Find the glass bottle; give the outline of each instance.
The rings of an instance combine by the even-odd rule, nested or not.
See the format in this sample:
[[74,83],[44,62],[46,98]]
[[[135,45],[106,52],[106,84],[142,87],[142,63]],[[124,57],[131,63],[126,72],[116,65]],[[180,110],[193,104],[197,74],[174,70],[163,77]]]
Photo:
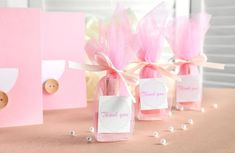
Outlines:
[[[164,109],[159,109],[145,110],[141,110],[141,104],[139,90],[139,85],[136,89],[136,95],[137,99],[136,108],[136,115],[137,119],[142,120],[164,120],[168,118],[171,113],[172,101],[173,99],[171,95],[171,91],[170,93],[168,89],[167,96],[168,108]],[[148,65],[146,65],[140,72],[140,79],[161,78],[162,78],[161,74],[160,74],[158,69],[157,69],[153,66],[150,64]],[[169,86],[170,82],[169,83],[167,79],[166,84],[169,90]]]
[[[201,80],[202,78],[200,74],[200,70],[198,66],[193,64],[187,63],[185,63],[180,66],[178,75],[184,77],[190,77],[190,76],[198,78],[199,81],[197,82],[198,86],[198,91],[197,93],[199,97],[201,97],[202,93],[202,84]],[[202,99],[200,98],[200,100],[198,101],[177,101],[176,99],[176,106],[178,109],[189,110],[198,110],[198,112],[201,108]],[[178,93],[179,94],[177,91],[179,90],[179,85],[178,87],[176,82],[176,98]]]
[[106,76],[102,77],[98,84],[98,89],[95,104],[94,126],[95,130],[95,136],[97,141],[102,142],[108,142],[119,141],[128,140],[131,135],[132,137],[134,126],[134,106],[132,102],[131,118],[130,131],[131,132],[125,133],[98,133],[98,116],[99,96],[129,96],[127,92],[127,90],[122,81],[118,78],[119,76],[114,72],[107,72]]

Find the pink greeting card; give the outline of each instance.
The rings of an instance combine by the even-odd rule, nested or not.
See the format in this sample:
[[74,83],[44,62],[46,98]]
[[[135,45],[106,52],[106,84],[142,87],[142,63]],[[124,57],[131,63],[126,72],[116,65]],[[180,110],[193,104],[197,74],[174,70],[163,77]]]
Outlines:
[[77,108],[86,107],[86,96],[85,75],[83,71],[79,71],[68,68],[67,63],[70,60],[77,61],[83,63],[84,55],[84,23],[85,25],[84,15],[80,13],[58,12],[42,12],[41,17],[41,35],[42,57],[42,81],[41,83],[43,87],[43,106],[45,110],[60,109],[73,108]]
[[41,83],[41,64],[40,41],[40,14],[39,10],[35,9],[21,9],[1,8],[0,13],[0,80],[0,127],[7,127],[28,125],[35,124],[41,124],[43,121],[42,102]]

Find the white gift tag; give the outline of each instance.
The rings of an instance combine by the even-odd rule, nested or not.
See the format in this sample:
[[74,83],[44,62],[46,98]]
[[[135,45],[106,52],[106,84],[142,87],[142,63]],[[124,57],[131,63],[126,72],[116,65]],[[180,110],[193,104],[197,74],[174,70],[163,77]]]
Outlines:
[[130,132],[131,121],[132,109],[132,101],[130,97],[126,96],[102,96],[99,98],[98,127],[98,133],[126,133]]
[[142,79],[141,78],[139,87],[140,91],[140,102],[141,110],[147,110],[160,109],[164,109],[168,108],[167,95],[167,87],[165,83],[163,78],[152,78],[150,79]]
[[182,80],[181,81],[177,81],[176,86],[176,102],[189,102],[187,101],[193,102],[197,102],[201,100],[202,85],[201,78],[199,75],[189,76],[191,75],[183,75],[181,76],[180,76]]

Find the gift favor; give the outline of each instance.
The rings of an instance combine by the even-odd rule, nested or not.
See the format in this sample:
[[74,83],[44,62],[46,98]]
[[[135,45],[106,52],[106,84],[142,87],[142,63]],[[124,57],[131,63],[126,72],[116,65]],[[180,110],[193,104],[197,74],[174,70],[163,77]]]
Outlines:
[[41,89],[41,64],[40,41],[40,14],[39,10],[35,9],[23,9],[1,8],[0,11],[0,58],[0,121],[0,127],[7,127],[40,124],[43,122],[42,98]]
[[161,64],[158,62],[160,57],[163,50],[164,42],[164,36],[166,29],[166,25],[168,18],[170,14],[165,3],[162,3],[156,7],[142,19],[139,23],[137,27],[138,36],[140,45],[140,48],[138,52],[138,56],[139,62],[137,62],[137,66],[140,70],[139,78],[140,77],[139,85],[136,89],[136,96],[137,100],[136,107],[136,115],[139,120],[159,120],[166,119],[171,113],[172,99],[171,95],[173,94],[169,92],[169,86],[168,77],[174,76],[167,70],[168,64]]
[[73,60],[83,62],[85,54],[83,50],[84,46],[84,15],[80,13],[76,13],[48,12],[42,12],[41,17],[41,31],[42,53],[42,82],[41,82],[43,90],[43,106],[45,110],[58,109],[75,108],[86,107],[86,94],[85,79],[85,75],[83,71],[79,71],[67,68],[67,60]]
[[203,45],[206,33],[209,27],[210,15],[205,13],[201,13],[190,18],[182,17],[177,18],[170,24],[169,28],[168,39],[171,46],[173,50],[175,57],[175,64],[179,66],[179,70],[178,74],[181,78],[181,81],[177,81],[176,86],[176,108],[183,110],[200,110],[202,101],[202,72],[200,66],[223,69],[224,65],[213,63],[207,63],[207,58],[205,54],[203,54]]
[[86,50],[88,55],[94,65],[89,65],[81,64],[70,62],[70,67],[73,68],[84,69],[90,71],[105,71],[105,75],[101,78],[97,85],[95,101],[95,111],[94,120],[95,136],[98,141],[103,142],[116,141],[127,140],[132,135],[134,123],[134,107],[133,103],[135,100],[128,86],[128,83],[134,83],[136,79],[123,70],[127,66],[134,54],[135,46],[135,36],[132,32],[130,19],[128,10],[124,10],[118,7],[117,9],[112,17],[109,21],[100,21],[99,28],[99,37],[90,39],[87,43]]

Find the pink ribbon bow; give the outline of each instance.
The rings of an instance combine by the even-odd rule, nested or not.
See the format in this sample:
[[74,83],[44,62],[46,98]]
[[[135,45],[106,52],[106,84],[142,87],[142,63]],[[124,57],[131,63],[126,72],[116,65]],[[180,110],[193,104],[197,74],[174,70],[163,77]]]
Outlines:
[[189,60],[179,59],[175,59],[176,66],[177,65],[185,64],[189,63],[199,66],[208,67],[206,68],[220,69],[224,69],[225,65],[226,64],[215,63],[207,62],[207,56],[204,54],[202,54],[194,58]]
[[97,64],[98,65],[81,64],[76,62],[70,61],[69,60],[68,66],[69,64],[69,68],[82,70],[98,72],[99,71],[108,71],[115,72],[120,78],[124,84],[125,88],[126,86],[127,91],[131,98],[132,98],[133,102],[137,102],[136,101],[128,86],[128,84],[127,82],[133,83],[137,83],[137,78],[129,74],[125,71],[120,70],[115,67],[108,56],[100,52],[96,53],[95,56],[94,60]]
[[166,64],[152,63],[141,61],[143,62],[133,62],[137,64],[136,66],[128,70],[129,73],[134,73],[134,72],[143,68],[148,65],[150,65],[154,67],[154,68],[159,70],[159,73],[163,76],[165,76],[171,78],[171,79],[180,81],[181,80],[180,77],[179,77],[176,75],[170,72],[171,71],[167,69],[173,69],[171,68],[175,66],[171,64]]

